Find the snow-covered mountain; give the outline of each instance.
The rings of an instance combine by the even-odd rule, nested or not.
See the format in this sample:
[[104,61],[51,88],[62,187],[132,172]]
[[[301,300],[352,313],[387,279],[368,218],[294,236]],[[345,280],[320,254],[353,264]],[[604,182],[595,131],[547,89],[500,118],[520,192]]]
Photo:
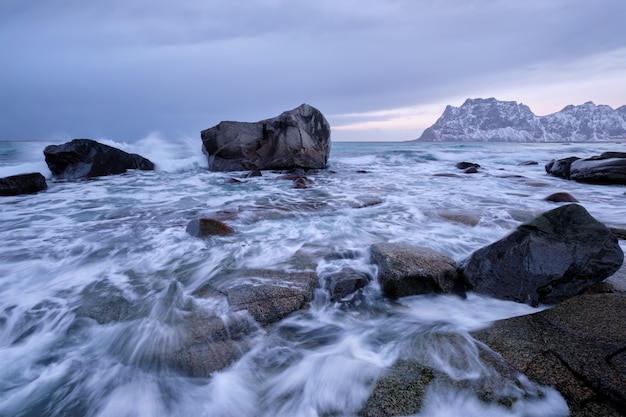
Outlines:
[[418,141],[487,141],[510,142],[565,142],[626,139],[626,105],[614,110],[608,105],[596,105],[591,101],[578,106],[568,105],[559,112],[544,116],[536,116],[526,105],[512,101],[499,101],[494,98],[482,99],[466,99],[461,107],[447,106],[442,115],[434,124],[423,132]]

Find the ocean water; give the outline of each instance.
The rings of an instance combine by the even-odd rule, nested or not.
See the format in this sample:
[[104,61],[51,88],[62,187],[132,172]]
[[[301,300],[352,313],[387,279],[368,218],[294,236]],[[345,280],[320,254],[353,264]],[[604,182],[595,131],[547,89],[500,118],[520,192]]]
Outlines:
[[[551,159],[572,156],[588,157],[604,151],[626,151],[625,143],[537,144],[333,143],[328,170],[311,173],[309,189],[295,189],[291,181],[279,179],[280,173],[264,172],[262,177],[243,178],[245,173],[209,173],[198,139],[171,140],[153,136],[131,143],[100,141],[152,159],[158,169],[80,181],[54,181],[41,153],[46,145],[62,142],[0,142],[0,176],[39,171],[47,177],[48,190],[34,195],[0,198],[0,416],[354,416],[363,406],[379,378],[411,349],[418,349],[423,360],[456,380],[474,379],[483,369],[468,332],[489,326],[494,320],[539,311],[528,306],[471,294],[465,300],[454,296],[412,296],[392,303],[382,297],[375,279],[364,291],[362,301],[368,308],[353,308],[330,302],[321,282],[309,307],[266,329],[260,328],[246,340],[252,348],[228,367],[205,378],[189,377],[159,360],[183,337],[190,315],[225,317],[229,307],[218,299],[198,295],[198,290],[227,271],[258,269],[284,270],[295,256],[303,256],[315,263],[319,277],[347,266],[375,277],[376,269],[369,260],[369,245],[380,242],[400,242],[429,247],[459,260],[510,233],[520,223],[556,206],[543,198],[556,191],[570,192],[597,219],[611,226],[626,228],[625,187],[581,184],[547,176],[542,166]],[[431,389],[418,416],[565,416],[568,409],[556,390],[542,387],[543,397],[518,401],[512,408],[483,403],[462,389]],[[200,239],[185,233],[187,222],[200,217],[221,218],[236,231],[233,235]],[[100,322],[85,315],[83,306],[100,297],[128,307],[125,316],[118,317],[114,306]],[[464,353],[432,341],[438,332],[456,335],[466,342]],[[462,174],[454,165],[462,160],[481,164],[478,174]],[[469,357],[463,368],[457,365],[458,353]],[[539,165],[519,165],[528,160],[538,161]]]

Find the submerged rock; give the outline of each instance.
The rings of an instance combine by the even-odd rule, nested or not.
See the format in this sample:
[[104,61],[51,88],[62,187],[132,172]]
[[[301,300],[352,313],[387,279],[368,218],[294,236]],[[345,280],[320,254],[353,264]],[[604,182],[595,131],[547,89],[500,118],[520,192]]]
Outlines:
[[47,189],[47,184],[45,178],[41,173],[28,173],[26,174],[22,174],[0,178],[0,196],[12,196],[24,194],[31,194]]
[[216,171],[259,170],[307,168],[325,168],[327,163],[330,151],[330,126],[320,111],[309,105],[303,104],[297,108],[283,113],[277,117],[252,123],[224,121],[213,127],[201,132],[203,151],[207,156],[209,170]]
[[173,351],[166,351],[166,362],[172,369],[187,376],[204,378],[208,377],[213,373],[224,369],[245,354],[252,346],[252,337],[260,331],[259,326],[246,314],[241,313],[231,314],[225,317],[213,316],[207,313],[195,312],[179,326],[183,329],[181,338]]
[[555,387],[563,396],[569,405],[572,417],[595,416],[622,416],[626,406],[626,329],[623,325],[626,320],[626,296],[614,294],[580,295],[549,309],[535,314],[498,321],[492,327],[474,333],[474,337],[488,345],[516,369],[537,383]]
[[[429,392],[454,392],[456,396],[468,398],[473,397],[492,409],[499,407],[508,411],[519,402],[530,401],[540,401],[545,395],[547,390],[537,385],[526,382],[521,374],[497,355],[482,346],[478,346],[468,337],[457,334],[433,332],[422,335],[415,347],[395,363],[377,383],[372,393],[358,415],[364,417],[383,417],[416,415],[427,410],[423,409]],[[521,405],[517,405],[517,409],[523,409]]]
[[466,285],[475,292],[499,298],[532,304],[544,303],[551,304],[559,302],[578,294],[587,287],[608,277],[618,270],[622,264],[624,256],[617,239],[606,226],[594,219],[582,206],[575,204],[568,204],[542,214],[530,222],[519,226],[513,233],[498,241],[477,251],[460,263],[459,269]]
[[448,293],[453,290],[457,276],[455,261],[451,258],[428,248],[399,243],[378,243],[370,247],[372,262],[378,265],[378,279],[384,293],[394,299],[406,296],[429,293]]
[[128,169],[154,170],[154,164],[146,158],[136,154],[131,154],[116,148],[88,139],[75,139],[70,142],[60,145],[49,145],[44,150],[45,160],[51,172],[59,179],[79,179],[125,173]]
[[206,218],[201,218],[199,219],[191,220],[186,227],[186,232],[193,236],[202,238],[214,235],[225,236],[234,233],[234,229],[222,222],[218,220]]

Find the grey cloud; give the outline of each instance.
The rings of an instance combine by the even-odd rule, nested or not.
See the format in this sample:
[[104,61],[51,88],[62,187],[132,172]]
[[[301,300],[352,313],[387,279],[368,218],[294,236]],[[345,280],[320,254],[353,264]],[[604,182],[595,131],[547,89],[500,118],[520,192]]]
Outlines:
[[0,47],[7,63],[0,77],[0,89],[6,93],[0,98],[0,139],[40,136],[63,130],[81,136],[98,134],[131,139],[158,129],[168,134],[196,132],[224,119],[258,120],[307,101],[329,114],[363,112],[425,103],[464,92],[479,83],[501,82],[500,74],[547,61],[566,61],[626,46],[626,32],[618,17],[626,15],[626,3],[620,0],[601,0],[594,3],[582,0],[514,2],[499,0],[402,0],[298,1],[290,0],[168,1],[110,0],[102,3],[73,0],[22,2],[7,0],[0,5]]

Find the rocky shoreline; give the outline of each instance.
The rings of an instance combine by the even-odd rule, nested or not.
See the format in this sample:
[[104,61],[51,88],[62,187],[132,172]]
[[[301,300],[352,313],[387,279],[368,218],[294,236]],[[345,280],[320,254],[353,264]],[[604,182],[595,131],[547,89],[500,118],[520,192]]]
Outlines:
[[[429,248],[383,242],[368,248],[377,277],[347,268],[318,277],[316,259],[334,254],[297,255],[280,269],[228,270],[196,289],[192,295],[221,305],[226,314],[210,314],[186,305],[179,306],[190,314],[179,324],[180,338],[156,352],[149,361],[189,377],[206,378],[234,363],[253,347],[255,336],[265,333],[290,314],[307,307],[319,289],[329,301],[349,309],[371,281],[376,280],[389,300],[422,294],[455,294],[463,298],[468,292],[534,305],[548,304],[557,306],[536,314],[499,321],[491,327],[468,336],[442,332],[428,335],[429,343],[450,346],[459,361],[482,361],[485,370],[479,375],[457,380],[426,361],[417,349],[400,358],[377,383],[360,416],[398,416],[418,413],[427,390],[439,386],[467,391],[484,402],[510,408],[522,398],[541,398],[545,393],[541,386],[555,387],[566,400],[573,416],[620,415],[626,407],[626,388],[622,377],[626,369],[626,339],[620,326],[626,319],[626,274],[618,239],[624,239],[624,231],[602,225],[579,204],[565,204],[527,221],[503,239],[474,252],[468,258],[458,262]],[[320,112],[305,105],[277,117],[252,124],[222,124],[202,132],[203,147],[211,170],[249,170],[251,176],[261,175],[261,169],[286,170],[281,179],[293,180],[294,188],[307,188],[311,183],[307,170],[325,168],[330,150],[330,131]],[[57,180],[74,180],[122,173],[129,169],[155,169],[152,161],[85,139],[78,139],[67,144],[45,148],[46,161]],[[105,280],[86,287],[80,303],[73,307],[77,317],[103,324],[135,318],[143,313]],[[0,193],[14,195],[44,191],[47,186],[39,173],[0,179]],[[217,218],[191,219],[186,229],[191,238],[218,238],[238,232]],[[585,167],[601,165],[602,178],[622,178],[624,155],[607,155],[585,161]],[[469,213],[439,212],[441,217],[470,224],[477,221]],[[558,166],[570,173],[579,159],[555,160],[546,171]],[[465,174],[477,174],[482,168],[478,163],[458,163],[457,167]],[[356,209],[382,202],[375,197],[365,196],[352,207]],[[552,201],[573,201],[557,195]]]

